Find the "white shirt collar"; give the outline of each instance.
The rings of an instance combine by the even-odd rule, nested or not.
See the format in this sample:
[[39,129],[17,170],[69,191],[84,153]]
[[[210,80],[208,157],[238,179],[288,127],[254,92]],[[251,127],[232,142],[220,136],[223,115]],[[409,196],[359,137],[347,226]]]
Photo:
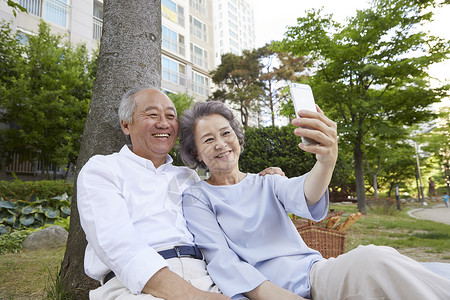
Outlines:
[[[124,156],[141,165],[147,168],[155,169],[154,165],[152,161],[137,155],[133,152],[132,151],[128,145],[124,145],[120,151],[119,153]],[[171,165],[173,161],[172,157],[168,154],[166,156],[166,162],[157,169],[159,169],[163,170],[166,166]]]

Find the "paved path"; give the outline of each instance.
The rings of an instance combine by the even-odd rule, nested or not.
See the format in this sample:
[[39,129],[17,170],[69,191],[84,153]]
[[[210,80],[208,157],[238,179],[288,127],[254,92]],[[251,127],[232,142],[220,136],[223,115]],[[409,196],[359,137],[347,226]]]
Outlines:
[[429,220],[438,222],[450,225],[450,208],[445,207],[445,206],[446,205],[442,204],[441,205],[437,205],[430,207],[426,207],[412,210],[407,213],[411,216],[415,218]]

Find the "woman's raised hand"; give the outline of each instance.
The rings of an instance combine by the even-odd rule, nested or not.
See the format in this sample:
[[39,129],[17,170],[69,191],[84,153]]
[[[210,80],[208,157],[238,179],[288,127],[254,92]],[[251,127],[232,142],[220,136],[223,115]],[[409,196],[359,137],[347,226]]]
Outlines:
[[307,145],[303,143],[299,143],[299,148],[305,151],[316,154],[317,161],[325,165],[334,166],[336,162],[338,154],[337,131],[337,126],[335,122],[326,117],[321,109],[316,105],[317,112],[302,110],[299,111],[299,118],[293,119],[292,124],[297,127],[294,131],[294,134],[301,137],[306,137],[314,140],[318,143],[314,145]]

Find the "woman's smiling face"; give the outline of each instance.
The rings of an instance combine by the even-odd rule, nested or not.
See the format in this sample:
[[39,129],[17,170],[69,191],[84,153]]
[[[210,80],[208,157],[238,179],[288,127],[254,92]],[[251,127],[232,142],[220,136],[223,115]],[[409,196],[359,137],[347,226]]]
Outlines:
[[197,156],[199,161],[203,161],[209,169],[211,173],[218,175],[221,172],[238,171],[238,164],[240,153],[240,147],[238,139],[228,120],[219,114],[213,114],[197,120],[194,132],[195,136],[195,142],[197,150]]

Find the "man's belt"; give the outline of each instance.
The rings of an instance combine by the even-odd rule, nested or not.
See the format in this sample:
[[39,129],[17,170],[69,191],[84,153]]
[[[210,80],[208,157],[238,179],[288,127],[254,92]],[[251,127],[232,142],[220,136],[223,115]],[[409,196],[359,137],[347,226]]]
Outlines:
[[[191,257],[197,259],[203,259],[203,255],[201,251],[195,246],[176,246],[171,249],[163,250],[158,252],[164,259],[168,259],[178,257]],[[108,281],[116,276],[113,271],[111,271],[105,275],[103,279],[103,283],[104,285]]]

